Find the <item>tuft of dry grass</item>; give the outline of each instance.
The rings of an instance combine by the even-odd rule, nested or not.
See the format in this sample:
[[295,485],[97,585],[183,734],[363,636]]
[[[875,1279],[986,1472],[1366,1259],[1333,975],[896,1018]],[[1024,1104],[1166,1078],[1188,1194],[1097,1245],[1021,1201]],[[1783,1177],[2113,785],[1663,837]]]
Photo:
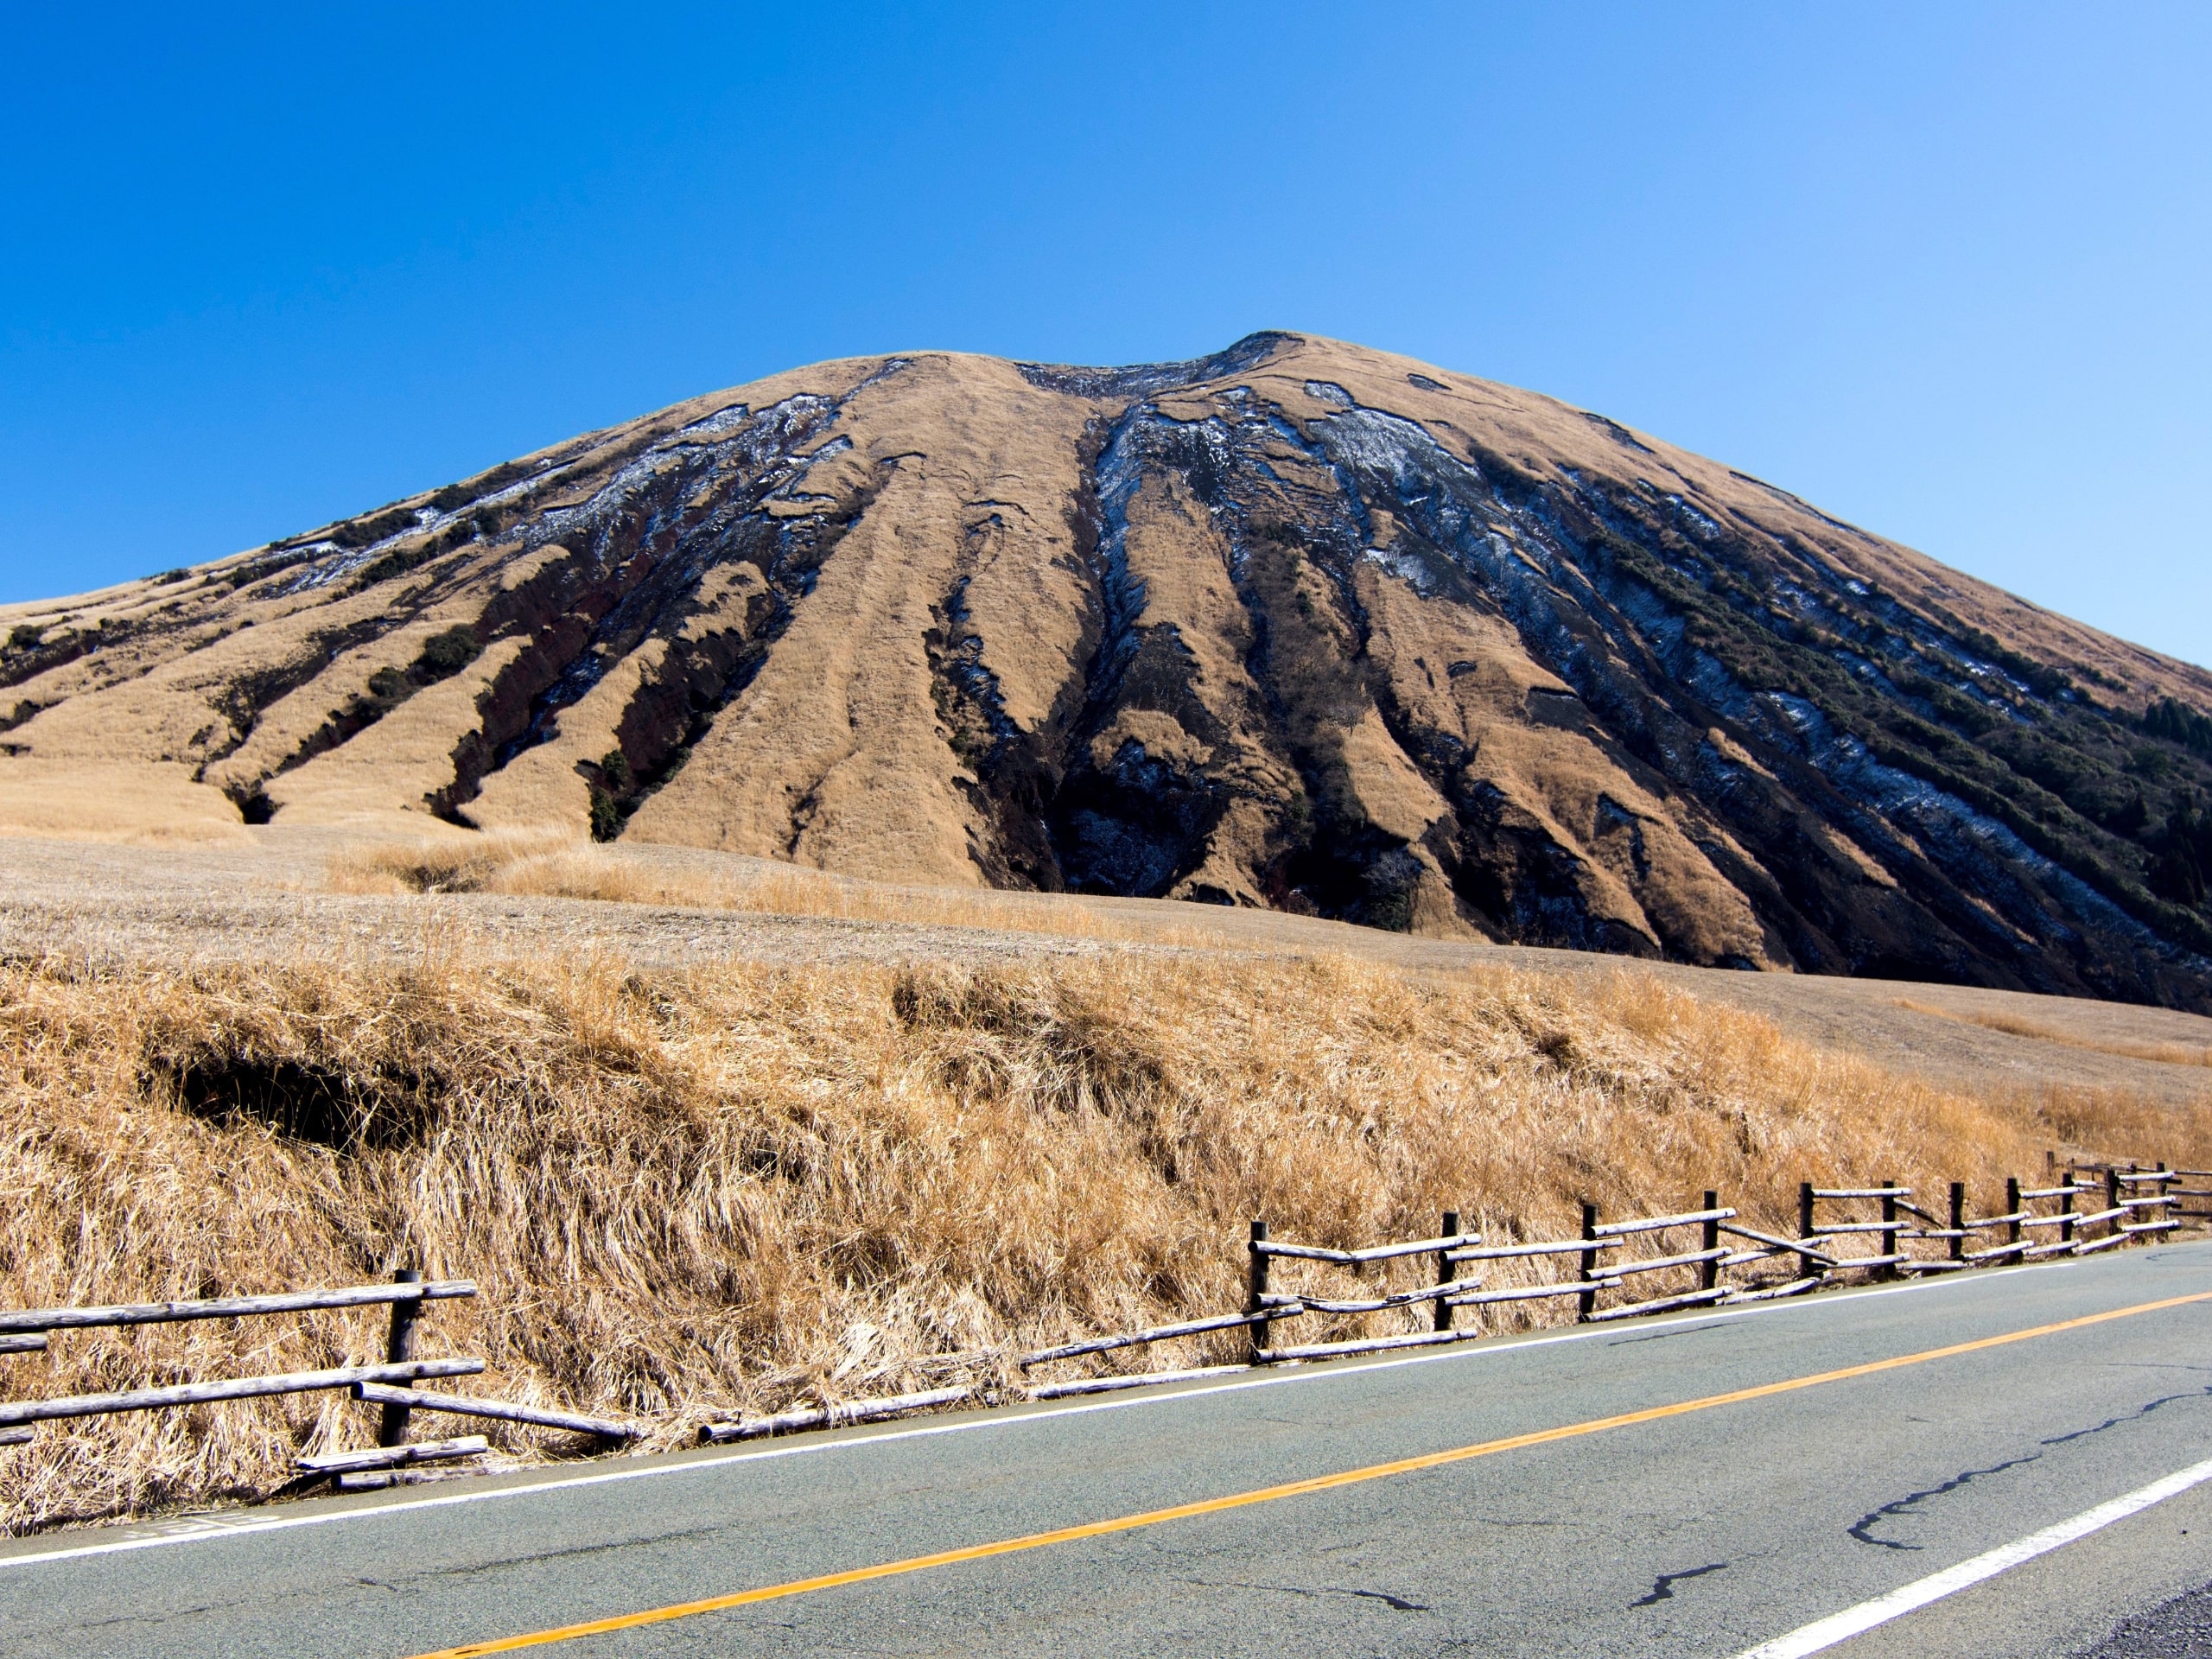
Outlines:
[[[1494,1236],[1560,1236],[1586,1198],[1616,1216],[1680,1208],[1711,1185],[1768,1230],[1789,1225],[1797,1179],[1969,1181],[1985,1210],[2056,1140],[2212,1167],[2212,1108],[2177,1113],[2112,1096],[1971,1098],[1788,1041],[1770,1024],[1624,971],[1592,986],[1501,970],[1424,977],[1361,963],[1115,950],[1002,969],[730,966],[642,976],[615,961],[504,963],[435,944],[404,967],[213,966],[173,970],[0,964],[0,1293],[13,1306],[200,1296],[359,1281],[405,1262],[482,1284],[478,1300],[435,1306],[422,1351],[486,1357],[483,1392],[653,1421],[655,1446],[681,1444],[706,1417],[959,1380],[1001,1384],[1024,1348],[1240,1306],[1246,1223],[1264,1216],[1278,1236],[1341,1246],[1425,1235],[1448,1207]],[[33,1446],[4,1452],[10,1530],[266,1496],[298,1452],[365,1441],[365,1408],[315,1395],[46,1426]],[[50,1353],[10,1358],[10,1392],[26,1397],[375,1358],[380,1317],[334,1314],[55,1336]],[[1300,1339],[1411,1327],[1403,1313],[1303,1323]],[[1234,1357],[1230,1332],[1148,1363],[1166,1364]],[[493,1427],[495,1441],[518,1458],[546,1455],[543,1437]],[[1511,1304],[1483,1315],[1497,1330],[1560,1315]],[[1491,1263],[1492,1285],[1535,1281],[1548,1266]]]
[[375,843],[347,848],[327,861],[327,885],[336,892],[369,894],[490,893],[935,926],[954,926],[1110,942],[1218,946],[1222,938],[1202,926],[1129,923],[1065,895],[903,886],[842,876],[799,866],[735,861],[716,872],[661,867],[624,850],[556,830],[505,830],[406,844]]
[[1892,998],[1893,1006],[1955,1023],[1970,1024],[2015,1036],[2156,1063],[2212,1068],[2212,1047],[2170,1042],[2140,1042],[2120,1039],[2088,1038],[2018,1016],[1999,1013],[1953,1011],[1909,998]]

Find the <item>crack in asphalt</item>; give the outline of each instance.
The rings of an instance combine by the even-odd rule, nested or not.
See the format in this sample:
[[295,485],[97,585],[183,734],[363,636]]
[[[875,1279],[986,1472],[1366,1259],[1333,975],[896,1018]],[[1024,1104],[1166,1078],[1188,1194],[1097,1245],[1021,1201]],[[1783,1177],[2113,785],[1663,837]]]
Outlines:
[[[1870,1529],[1885,1519],[1897,1517],[1923,1502],[1956,1491],[1974,1480],[2037,1461],[2043,1454],[2039,1452],[2001,1461],[1986,1468],[1967,1470],[1936,1486],[1914,1492],[1868,1512],[1847,1529],[1848,1535],[1861,1543],[1892,1550],[1916,1550],[1924,1547],[1873,1536]],[[2037,1443],[2044,1448],[2063,1446],[2143,1419],[2164,1407],[2179,1402],[2202,1401],[2212,1397],[2212,1385],[2203,1389],[2158,1397],[2133,1412],[2113,1417],[2090,1427],[2043,1440]]]
[[1384,1592],[1344,1586],[1301,1586],[1232,1581],[1213,1581],[1194,1579],[1179,1579],[1178,1582],[1198,1587],[1258,1591],[1312,1598],[1332,1595],[1372,1599],[1382,1602],[1394,1610],[1402,1611],[1433,1612],[1433,1608]]
[[1651,1592],[1628,1605],[1631,1609],[1649,1606],[1674,1598],[1674,1586],[1680,1582],[1724,1570],[1729,1566],[1728,1562],[1721,1561],[1681,1572],[1660,1574],[1655,1580]]
[[2136,1411],[2125,1415],[2108,1419],[2093,1427],[2044,1440],[2040,1444],[2048,1446],[2062,1445],[2082,1438],[2101,1433],[2118,1426],[2141,1419],[2165,1405],[2183,1401],[2202,1400],[2212,1396],[2212,1385],[2202,1389],[2166,1395],[2152,1401]]
[[1974,1480],[2037,1460],[2042,1454],[2037,1452],[2005,1460],[1985,1468],[1967,1470],[1936,1486],[1916,1492],[1867,1512],[1847,1529],[1848,1535],[1865,1544],[1893,1550],[1920,1550],[1923,1546],[1874,1537],[1869,1529],[1885,1519],[1899,1516],[1920,1503],[1959,1490]]

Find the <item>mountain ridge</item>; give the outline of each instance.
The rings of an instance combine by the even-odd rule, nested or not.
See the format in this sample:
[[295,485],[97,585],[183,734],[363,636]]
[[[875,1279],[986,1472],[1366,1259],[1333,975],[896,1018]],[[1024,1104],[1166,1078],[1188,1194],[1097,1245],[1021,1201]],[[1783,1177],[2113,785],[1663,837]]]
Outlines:
[[226,792],[247,818],[381,829],[543,825],[738,851],[894,880],[1160,895],[1296,910],[1390,927],[1753,968],[1917,978],[2212,1007],[2212,828],[2205,821],[2212,675],[2088,629],[1828,516],[1786,491],[1556,400],[1338,341],[1268,331],[1192,362],[1103,369],[920,352],[822,363],[688,401],[245,555],[69,601],[0,608],[0,747],[24,767],[169,766]]

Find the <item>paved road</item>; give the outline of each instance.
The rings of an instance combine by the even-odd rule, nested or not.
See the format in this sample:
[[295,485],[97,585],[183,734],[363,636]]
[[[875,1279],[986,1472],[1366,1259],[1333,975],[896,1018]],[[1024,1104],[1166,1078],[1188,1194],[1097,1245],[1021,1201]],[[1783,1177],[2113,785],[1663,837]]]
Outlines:
[[[2212,1459],[2212,1300],[2203,1300],[1256,1503],[527,1649],[590,1659],[738,1654],[1732,1656]],[[1475,1345],[1400,1363],[1316,1367],[1099,1408],[1022,1408],[692,1457],[633,1461],[257,1512],[215,1525],[29,1540],[0,1554],[0,1654],[405,1656],[1224,1497],[1781,1383],[2179,1297],[2212,1295],[2212,1245],[2186,1245],[1680,1320]],[[2118,1625],[2212,1580],[2212,1479],[1827,1650],[1843,1656],[2065,1656],[2103,1643]]]

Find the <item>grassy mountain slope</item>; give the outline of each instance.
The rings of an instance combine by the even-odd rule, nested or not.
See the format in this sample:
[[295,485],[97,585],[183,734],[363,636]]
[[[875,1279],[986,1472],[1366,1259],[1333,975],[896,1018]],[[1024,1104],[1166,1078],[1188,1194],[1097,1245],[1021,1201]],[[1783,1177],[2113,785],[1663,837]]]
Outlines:
[[2073,624],[1825,516],[1786,493],[1555,401],[1333,341],[1262,334],[1194,363],[1096,371],[930,353],[824,364],[702,398],[240,557],[67,601],[0,611],[0,742],[40,779],[136,765],[223,791],[247,819],[383,828],[588,826],[601,836],[707,846],[890,880],[1190,898],[1333,916],[1378,926],[1750,967],[1907,977],[2212,1007],[2210,675]]

